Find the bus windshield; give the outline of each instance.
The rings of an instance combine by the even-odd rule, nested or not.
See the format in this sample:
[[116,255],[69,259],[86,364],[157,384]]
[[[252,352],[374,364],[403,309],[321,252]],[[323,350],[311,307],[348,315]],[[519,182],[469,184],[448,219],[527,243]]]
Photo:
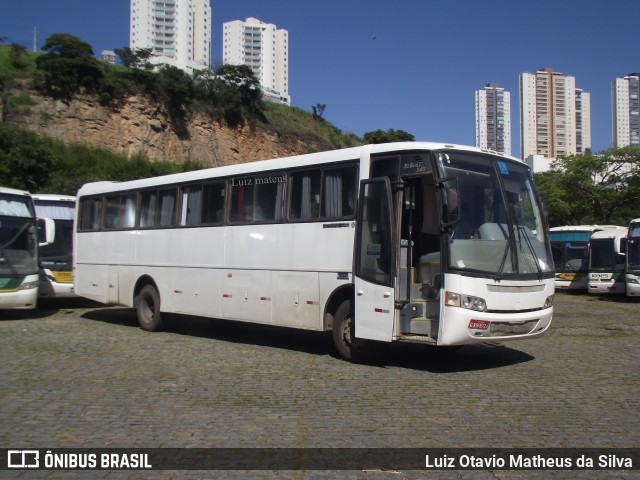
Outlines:
[[591,269],[600,270],[607,270],[622,269],[624,265],[624,255],[616,252],[614,244],[616,240],[615,238],[611,238],[607,239],[595,239],[591,241],[590,265]]
[[75,208],[75,203],[71,201],[60,201],[35,198],[34,201],[36,212],[39,217],[47,217],[53,219],[55,224],[56,233],[54,242],[40,248],[40,262],[42,266],[53,271],[64,270],[71,271],[72,265],[72,247],[73,223]]
[[0,276],[16,278],[22,276],[38,272],[37,261],[37,249],[34,232],[35,226],[34,212],[29,198],[12,195],[0,194]]
[[627,250],[627,259],[626,259],[628,268],[632,270],[640,270],[640,223],[632,223],[629,229],[628,237]]
[[543,217],[531,174],[526,166],[495,157],[488,162],[486,156],[448,151],[439,153],[438,157],[445,179],[457,179],[457,219],[450,229],[448,236],[448,269],[493,275],[497,280],[504,277],[529,276],[533,275],[539,277],[554,272],[551,250],[545,230]]

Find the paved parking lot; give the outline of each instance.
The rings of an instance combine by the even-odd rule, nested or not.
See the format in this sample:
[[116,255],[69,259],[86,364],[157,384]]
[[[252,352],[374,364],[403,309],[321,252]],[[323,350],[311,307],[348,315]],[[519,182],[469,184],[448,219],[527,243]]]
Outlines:
[[[175,317],[168,332],[148,333],[137,327],[134,310],[88,304],[81,301],[48,304],[32,312],[0,312],[0,446],[7,448],[148,448],[152,447],[281,448],[445,448],[454,447],[529,448],[533,447],[596,448],[640,448],[640,305],[637,301],[560,293],[556,295],[556,315],[549,335],[539,340],[472,346],[448,353],[417,345],[395,345],[385,349],[376,365],[354,365],[340,360],[334,351],[330,335],[191,317]],[[248,472],[229,471],[205,472],[1,472],[15,478],[165,478],[531,478],[575,478],[575,472],[495,471],[479,472],[332,472],[326,471]],[[580,478],[639,478],[638,472],[580,472]]]

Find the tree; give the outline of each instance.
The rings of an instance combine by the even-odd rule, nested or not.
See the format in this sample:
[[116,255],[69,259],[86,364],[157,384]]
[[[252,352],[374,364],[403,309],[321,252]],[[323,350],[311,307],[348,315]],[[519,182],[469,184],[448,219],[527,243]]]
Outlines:
[[119,49],[115,49],[114,53],[119,57],[123,65],[128,68],[140,68],[149,69],[151,66],[148,61],[152,54],[152,48],[137,49],[133,50],[127,46]]
[[324,112],[326,108],[326,104],[317,104],[313,106],[312,105],[313,114],[313,118],[317,120],[322,120],[323,118]]
[[46,181],[50,174],[56,158],[52,151],[43,144],[36,134],[18,129],[6,124],[0,124],[0,176],[3,186],[31,191],[36,191]]
[[591,151],[581,155],[573,155],[560,158],[554,164],[550,173],[537,175],[536,180],[539,189],[543,192],[547,199],[549,221],[552,226],[568,224],[627,224],[630,218],[640,216],[640,149],[632,147],[610,149],[594,155]]
[[90,45],[74,36],[67,34],[56,33],[49,36],[42,49],[45,53],[36,59],[36,65],[44,74],[43,83],[38,85],[39,89],[48,95],[69,100],[82,88],[91,92],[97,91],[99,83],[103,75],[97,60],[93,56],[93,51]]
[[366,132],[363,137],[365,143],[371,143],[375,144],[395,142],[402,141],[415,141],[415,137],[413,135],[401,130],[390,129],[385,132],[379,129],[371,132]]

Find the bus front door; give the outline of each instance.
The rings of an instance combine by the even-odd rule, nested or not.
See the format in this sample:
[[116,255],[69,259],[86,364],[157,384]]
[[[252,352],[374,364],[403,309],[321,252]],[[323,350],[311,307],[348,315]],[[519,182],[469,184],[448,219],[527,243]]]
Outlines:
[[392,200],[391,184],[388,177],[363,180],[360,186],[360,198],[358,210],[356,238],[355,287],[354,334],[356,338],[384,341],[392,341],[395,310],[396,255]]

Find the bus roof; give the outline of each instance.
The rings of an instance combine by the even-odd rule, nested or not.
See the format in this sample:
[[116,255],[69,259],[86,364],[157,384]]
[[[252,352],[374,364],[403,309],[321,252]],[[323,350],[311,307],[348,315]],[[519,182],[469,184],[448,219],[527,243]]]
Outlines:
[[27,191],[9,188],[7,187],[1,187],[0,185],[0,193],[6,194],[21,195],[29,196],[31,194]]
[[626,237],[628,231],[627,227],[617,227],[615,228],[610,228],[603,230],[595,232],[591,235],[591,239],[600,239],[617,238]]
[[403,151],[455,149],[499,156],[526,166],[520,159],[495,152],[475,147],[444,143],[424,142],[393,142],[395,143],[376,144],[322,152],[285,157],[210,168],[194,171],[123,182],[102,181],[85,184],[78,192],[78,196],[162,185],[169,185],[174,183],[195,181],[211,177],[223,177],[264,172],[281,169],[294,168],[354,160],[373,154]]
[[613,225],[578,225],[574,226],[564,226],[554,227],[550,228],[550,232],[580,231],[587,232],[594,232],[607,229],[616,229],[621,227]]
[[55,194],[31,194],[34,200],[60,201],[63,202],[75,202],[77,197],[67,195]]

